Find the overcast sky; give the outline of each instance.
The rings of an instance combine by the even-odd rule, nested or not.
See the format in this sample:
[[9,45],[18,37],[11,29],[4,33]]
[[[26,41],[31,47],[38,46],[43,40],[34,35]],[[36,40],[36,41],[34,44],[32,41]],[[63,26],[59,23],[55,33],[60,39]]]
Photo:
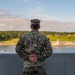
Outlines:
[[15,17],[13,16],[19,17],[23,17],[31,19],[32,18],[37,18],[43,20],[51,20],[66,21],[75,22],[75,0],[0,0],[0,18],[3,17]]

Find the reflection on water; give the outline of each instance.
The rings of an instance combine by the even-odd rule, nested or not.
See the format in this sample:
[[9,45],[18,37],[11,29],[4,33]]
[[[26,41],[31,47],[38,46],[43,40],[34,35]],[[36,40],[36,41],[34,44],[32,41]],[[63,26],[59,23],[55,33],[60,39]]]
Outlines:
[[61,47],[53,47],[53,53],[75,53],[75,46],[63,46]]
[[[75,53],[75,46],[63,46],[61,47],[53,47],[53,53]],[[9,52],[14,53],[15,51],[15,46],[0,46],[0,53],[7,52]]]
[[15,46],[0,46],[0,52],[15,52]]
[[55,49],[57,52],[61,52],[63,49],[62,48],[64,47],[55,47],[54,51]]

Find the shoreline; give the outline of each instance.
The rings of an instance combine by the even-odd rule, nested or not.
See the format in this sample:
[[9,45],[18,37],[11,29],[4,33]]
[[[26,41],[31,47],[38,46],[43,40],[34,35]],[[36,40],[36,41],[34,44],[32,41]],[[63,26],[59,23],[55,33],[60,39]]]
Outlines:
[[0,43],[0,46],[15,46],[17,44],[15,43]]
[[[58,47],[65,46],[75,46],[75,42],[66,42],[68,41],[64,42],[58,42],[57,44],[57,41],[52,41],[51,44],[53,46],[60,46]],[[14,46],[18,43],[0,43],[0,46]]]
[[60,46],[58,47],[67,46],[75,46],[75,42],[71,42],[65,41],[56,43],[58,42],[55,41],[50,43],[53,45],[51,46]]

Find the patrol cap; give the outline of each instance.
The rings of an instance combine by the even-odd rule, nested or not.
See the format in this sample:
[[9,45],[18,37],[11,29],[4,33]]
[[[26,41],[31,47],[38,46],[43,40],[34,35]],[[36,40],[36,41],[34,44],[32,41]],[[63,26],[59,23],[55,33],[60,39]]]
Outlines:
[[39,24],[40,22],[40,20],[38,19],[31,19],[30,22],[31,20],[31,24]]

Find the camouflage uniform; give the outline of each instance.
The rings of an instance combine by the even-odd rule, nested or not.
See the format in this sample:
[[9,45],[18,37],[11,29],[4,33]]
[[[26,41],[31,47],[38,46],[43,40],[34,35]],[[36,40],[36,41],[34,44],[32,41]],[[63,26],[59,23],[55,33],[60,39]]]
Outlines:
[[[52,49],[51,44],[48,38],[44,35],[37,31],[32,31],[28,33],[23,35],[18,42],[16,46],[16,51],[19,56],[24,59],[24,63],[23,74],[26,75],[34,75],[33,73],[35,73],[35,75],[41,75],[46,75],[45,68],[45,59],[49,57],[52,53]],[[29,55],[33,54],[33,52],[34,54],[35,52],[38,57],[38,62],[34,63],[29,60]]]

